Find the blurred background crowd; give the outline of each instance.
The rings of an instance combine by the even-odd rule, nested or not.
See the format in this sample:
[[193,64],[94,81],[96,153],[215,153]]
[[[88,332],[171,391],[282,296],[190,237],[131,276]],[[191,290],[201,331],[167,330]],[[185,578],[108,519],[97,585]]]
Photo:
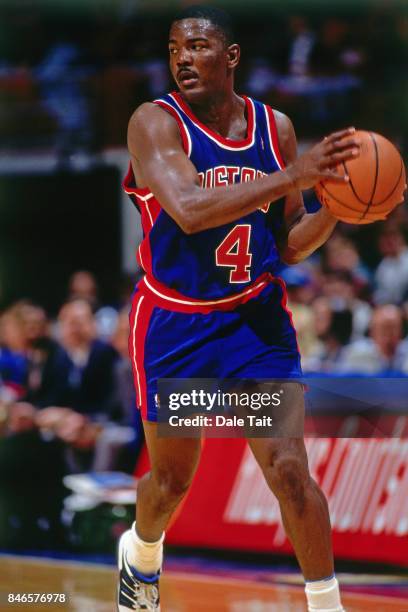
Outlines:
[[[167,29],[173,10],[188,2],[96,2],[55,4],[32,0],[17,3],[4,0],[0,6],[0,480],[3,491],[0,512],[7,528],[0,535],[0,545],[17,544],[23,518],[30,523],[36,547],[45,546],[51,520],[54,548],[58,540],[64,474],[88,471],[119,470],[132,473],[142,438],[140,420],[134,408],[133,376],[127,349],[129,298],[139,271],[124,264],[120,254],[125,238],[119,200],[121,173],[105,161],[105,152],[119,148],[125,156],[127,122],[135,106],[172,88],[167,66]],[[289,12],[287,3],[266,3],[258,11],[235,5],[236,34],[243,50],[237,89],[271,104],[293,118],[301,149],[331,130],[351,125],[385,134],[406,154],[408,147],[408,81],[406,70],[408,55],[408,10],[404,4],[374,0],[355,4],[317,3]],[[328,243],[303,264],[283,269],[305,371],[310,375],[347,375],[408,376],[408,213],[403,205],[386,222],[367,226],[339,225]],[[304,194],[310,212],[319,206],[312,192]],[[73,163],[79,152],[87,161],[79,173]],[[24,507],[28,496],[38,507],[25,516]],[[41,160],[50,155],[55,163],[44,172]],[[18,171],[8,160],[18,158]],[[23,160],[31,161],[25,172]],[[230,8],[229,2],[215,3]]]
[[[194,2],[178,1],[149,2],[121,0],[75,3],[49,3],[38,0],[24,0],[26,11],[21,5],[3,0],[0,7],[2,34],[0,41],[0,133],[2,146],[21,147],[55,146],[61,156],[67,155],[74,146],[94,151],[111,146],[123,146],[128,118],[137,105],[158,96],[172,87],[167,67],[167,43],[168,25],[176,9]],[[222,1],[217,3],[231,9],[235,20],[236,37],[242,48],[242,58],[236,88],[284,110],[293,118],[299,138],[313,138],[353,118],[354,123],[363,128],[367,126],[394,137],[401,145],[406,145],[406,134],[401,131],[402,122],[407,123],[407,80],[404,76],[407,60],[408,16],[403,2],[379,0],[336,3],[278,2],[260,4],[257,10],[243,4]]]

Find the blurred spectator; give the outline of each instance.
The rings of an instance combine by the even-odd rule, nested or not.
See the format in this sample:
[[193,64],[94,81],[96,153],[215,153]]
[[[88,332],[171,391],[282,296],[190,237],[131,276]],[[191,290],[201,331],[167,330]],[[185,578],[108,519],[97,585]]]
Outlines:
[[6,310],[1,317],[1,340],[2,344],[15,353],[25,354],[25,353],[29,346],[29,342],[26,333],[26,328],[21,307],[19,303],[16,303]]
[[290,306],[296,331],[296,335],[299,348],[301,355],[303,367],[308,363],[310,358],[315,356],[321,349],[321,344],[317,336],[315,329],[314,311],[309,307],[303,304],[295,304],[294,306]]
[[302,361],[307,361],[308,357],[316,352],[318,343],[319,342],[314,330],[314,313],[310,305],[316,295],[317,288],[313,273],[306,265],[296,265],[284,269],[281,273],[281,275],[287,287],[288,301],[289,308],[292,314],[294,323],[296,330],[297,339],[302,357]]
[[50,336],[48,320],[44,309],[36,305],[27,303],[23,307],[23,315],[25,322],[27,335],[30,345],[27,352],[28,366],[28,373],[24,400],[39,408],[41,408],[59,403],[64,394],[68,372],[68,360],[65,352],[59,344]]
[[84,270],[73,272],[68,283],[68,300],[75,299],[82,299],[87,301],[91,306],[94,312],[97,330],[97,334],[100,339],[109,340],[116,326],[118,315],[116,309],[111,306],[101,306],[99,300],[99,288],[95,277],[91,272]]
[[90,74],[90,70],[80,63],[81,50],[75,43],[61,41],[53,44],[48,50],[42,61],[33,72],[38,82],[43,106],[55,120],[57,128],[56,139],[56,151],[62,161],[66,161],[70,154],[78,148],[88,148],[90,144],[90,138],[91,116],[89,110],[89,102],[82,89],[82,80]]
[[292,40],[290,46],[288,62],[288,73],[293,76],[302,77],[310,74],[310,61],[311,53],[315,43],[316,37],[310,26],[306,17],[299,15],[294,15],[289,18],[289,28],[292,35]]
[[321,297],[317,299],[314,304],[315,326],[316,335],[319,339],[321,343],[315,345],[315,351],[310,353],[308,357],[302,364],[305,371],[324,372],[332,372],[337,368],[337,364],[341,361],[344,348],[350,340],[352,329],[352,313],[348,308],[342,307],[332,308],[329,299]]
[[14,401],[24,396],[25,390],[25,386],[27,374],[27,359],[25,353],[27,344],[24,326],[24,322],[19,309],[13,305],[0,316],[0,402],[7,402]]
[[324,256],[323,261],[323,271],[345,272],[351,275],[353,283],[357,292],[364,290],[371,282],[371,275],[369,270],[362,261],[359,254],[356,246],[351,239],[337,232],[330,239],[324,246],[323,251]]
[[90,303],[78,298],[65,303],[62,307],[58,316],[60,341],[66,353],[66,366],[63,370],[66,383],[58,405],[45,408],[38,415],[37,424],[44,432],[57,437],[67,445],[66,456],[70,471],[82,471],[86,469],[111,469],[115,466],[116,448],[128,442],[134,432],[127,430],[122,438],[112,422],[116,408],[114,369],[118,356],[114,348],[96,338],[96,326]]
[[[128,332],[123,318],[122,331],[119,327],[115,341],[122,354],[121,360],[113,347],[97,339],[95,321],[90,304],[85,300],[77,298],[62,305],[58,318],[61,346],[47,335],[48,330],[45,312],[39,307],[28,302],[17,303],[2,319],[3,338],[8,338],[13,346],[23,349],[28,366],[27,387],[23,401],[13,402],[14,397],[10,398],[6,411],[6,430],[2,435],[19,435],[32,430],[33,440],[56,441],[63,443],[65,466],[71,472],[94,470],[125,469],[132,472],[138,446],[142,438],[141,424],[136,422],[136,414],[132,374],[129,359],[124,358],[125,342]],[[5,326],[3,321],[13,323]]]
[[97,282],[95,276],[90,272],[85,270],[81,270],[73,273],[69,279],[68,284],[68,300],[80,299],[85,300],[91,305],[92,309],[97,309],[99,298],[99,292]]
[[332,307],[339,309],[348,308],[352,314],[352,340],[365,336],[371,317],[371,306],[366,302],[361,300],[356,297],[357,290],[351,273],[345,270],[330,271],[324,275],[324,281],[322,284],[322,292],[330,301]]
[[352,71],[360,67],[364,60],[364,56],[360,49],[356,48],[351,41],[351,31],[350,24],[346,21],[336,17],[326,19],[322,26],[320,34],[311,54],[311,59],[312,69],[315,74],[324,75],[336,75]]
[[67,302],[61,307],[58,319],[59,327],[59,338],[62,346],[66,351],[69,362],[64,401],[64,405],[71,406],[83,414],[106,415],[109,409],[113,388],[113,367],[117,357],[116,351],[111,346],[97,339],[95,319],[90,304],[83,299],[77,298]]
[[292,307],[296,304],[303,304],[308,305],[312,302],[316,295],[318,290],[315,271],[307,264],[301,264],[299,265],[291,266],[286,268],[281,271],[281,276],[285,282],[287,288],[289,305]]
[[336,366],[336,371],[351,373],[381,374],[400,373],[408,374],[408,342],[403,339],[403,319],[401,310],[397,306],[388,304],[388,305],[379,306],[374,310],[370,326],[370,337],[357,340],[344,349],[339,362]]
[[375,275],[375,286],[374,299],[377,304],[383,304],[388,303],[401,304],[408,290],[408,248],[404,237],[399,229],[393,225],[385,225],[380,234],[378,244],[380,252],[383,258],[376,270]]

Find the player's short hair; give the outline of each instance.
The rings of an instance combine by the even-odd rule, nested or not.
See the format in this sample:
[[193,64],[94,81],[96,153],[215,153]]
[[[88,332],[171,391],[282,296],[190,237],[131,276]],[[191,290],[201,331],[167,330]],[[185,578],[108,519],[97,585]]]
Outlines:
[[209,21],[218,30],[227,46],[233,43],[235,39],[233,25],[231,17],[227,12],[219,8],[201,5],[193,5],[184,9],[177,13],[172,22],[180,21],[184,19],[203,19]]

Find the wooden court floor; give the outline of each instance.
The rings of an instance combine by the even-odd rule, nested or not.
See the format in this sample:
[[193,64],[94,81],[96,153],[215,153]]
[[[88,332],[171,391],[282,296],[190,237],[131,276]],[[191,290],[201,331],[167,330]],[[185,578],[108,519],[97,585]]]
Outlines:
[[[0,612],[10,612],[14,610],[31,610],[37,612],[115,612],[115,588],[116,578],[114,569],[106,566],[8,556],[0,556]],[[302,588],[283,585],[272,585],[235,579],[206,575],[169,571],[164,573],[161,583],[162,612],[307,612]],[[347,612],[408,612],[408,600],[343,592],[343,599]],[[7,593],[65,593],[67,597],[67,604],[7,604]]]

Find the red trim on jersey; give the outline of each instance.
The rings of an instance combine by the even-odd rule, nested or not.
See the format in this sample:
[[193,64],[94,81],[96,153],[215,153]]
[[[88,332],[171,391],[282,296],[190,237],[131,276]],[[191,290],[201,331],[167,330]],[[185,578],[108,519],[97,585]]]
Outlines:
[[148,235],[144,237],[144,238],[139,247],[137,251],[137,260],[142,270],[144,270],[148,275],[152,274],[152,253],[150,245],[150,240]]
[[274,278],[270,273],[264,273],[253,283],[239,293],[213,300],[200,300],[186,296],[162,284],[150,275],[143,278],[138,285],[138,289],[150,299],[157,306],[167,310],[185,313],[198,313],[207,314],[216,310],[229,311],[234,309],[260,294]]
[[268,114],[270,131],[270,137],[274,152],[278,162],[281,167],[281,169],[285,168],[285,164],[281,155],[279,145],[278,131],[277,128],[276,121],[273,110],[270,106],[266,105],[265,106]]
[[171,115],[175,119],[177,123],[179,128],[182,141],[183,148],[185,152],[188,157],[191,153],[191,143],[187,129],[177,112],[171,105],[164,101],[160,100],[155,100],[154,103],[158,105]]
[[144,237],[137,251],[137,260],[141,268],[148,274],[152,274],[152,254],[150,245],[149,234],[161,210],[160,204],[148,187],[142,188],[137,188],[135,182],[133,168],[130,162],[128,171],[122,184],[125,191],[132,199],[136,198],[136,203],[141,215],[141,223]]
[[129,354],[131,359],[133,372],[137,406],[141,411],[142,418],[147,419],[147,413],[148,403],[146,375],[144,367],[145,342],[151,316],[154,306],[149,297],[142,293],[137,292],[133,301],[130,317]]
[[282,307],[289,317],[290,323],[294,331],[296,340],[297,348],[298,352],[300,353],[299,345],[295,326],[293,322],[293,316],[291,312],[288,307],[288,297],[286,285],[283,279],[278,277],[276,277],[272,280],[280,286],[282,290],[282,294],[281,305]]
[[178,92],[171,92],[171,94],[180,106],[185,114],[189,117],[189,119],[208,135],[216,140],[221,144],[233,148],[241,148],[250,145],[254,139],[254,108],[248,97],[244,96],[241,96],[245,101],[247,113],[247,134],[245,140],[235,140],[223,137],[210,129],[205,125],[194,115],[189,107]]
[[122,183],[122,187],[127,194],[133,194],[141,196],[143,198],[150,195],[152,193],[148,187],[142,188],[138,188],[136,185],[132,165],[130,161],[127,173]]

